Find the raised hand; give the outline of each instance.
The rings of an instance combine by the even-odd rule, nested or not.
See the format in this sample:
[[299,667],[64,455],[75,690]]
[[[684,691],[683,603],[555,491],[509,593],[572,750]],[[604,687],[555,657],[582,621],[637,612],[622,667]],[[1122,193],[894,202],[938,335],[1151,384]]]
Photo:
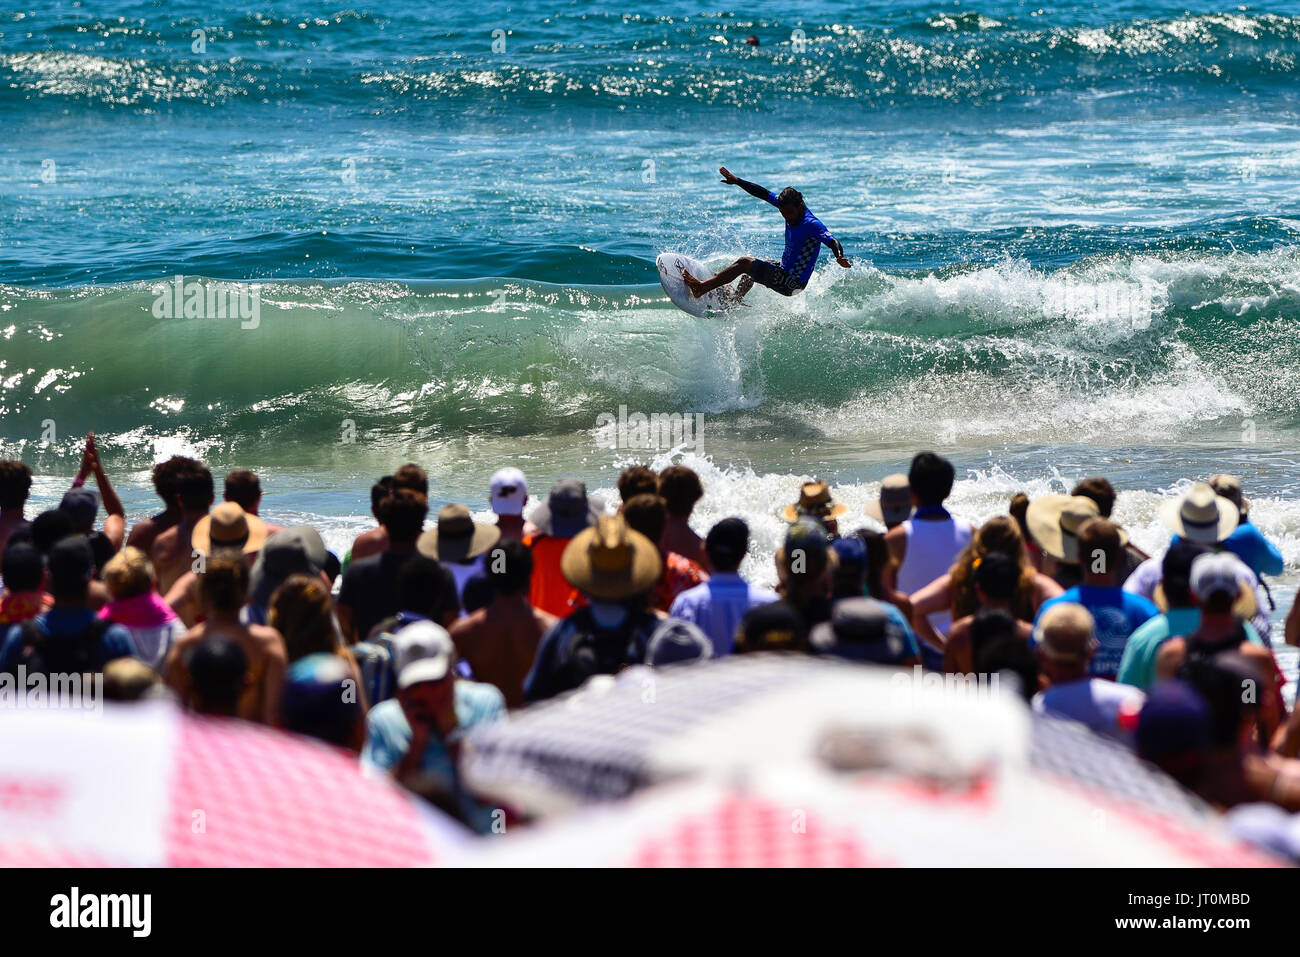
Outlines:
[[83,450],[78,476],[82,481],[94,471],[97,460],[97,453],[94,442],[94,437],[93,432],[88,434]]
[[720,167],[719,172],[722,178],[722,181],[730,185],[736,185],[740,180],[725,167]]

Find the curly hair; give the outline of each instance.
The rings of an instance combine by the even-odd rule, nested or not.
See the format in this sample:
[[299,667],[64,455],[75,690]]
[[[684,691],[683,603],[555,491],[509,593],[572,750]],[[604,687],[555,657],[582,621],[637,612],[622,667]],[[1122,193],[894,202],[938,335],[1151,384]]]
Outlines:
[[961,553],[950,570],[953,621],[972,614],[980,608],[975,589],[975,570],[978,560],[992,553],[1000,553],[1013,560],[1019,569],[1019,584],[1012,605],[1015,616],[1030,622],[1035,617],[1033,604],[1035,572],[1026,559],[1023,536],[1015,519],[1009,516],[996,516],[986,522],[977,530],[970,543]]
[[329,591],[319,577],[295,574],[286,579],[273,593],[268,609],[268,624],[279,631],[284,638],[288,659],[291,663],[312,653],[336,653],[338,648],[332,616],[333,601]]

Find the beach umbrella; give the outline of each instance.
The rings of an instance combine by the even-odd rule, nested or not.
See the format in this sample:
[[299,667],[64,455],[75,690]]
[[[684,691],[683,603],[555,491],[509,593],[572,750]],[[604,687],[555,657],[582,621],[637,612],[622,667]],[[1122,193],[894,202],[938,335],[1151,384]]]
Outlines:
[[1217,812],[1158,768],[1140,759],[1124,744],[1094,733],[1081,723],[1050,716],[1034,714],[1031,729],[1029,764],[1036,772],[1060,778],[1085,790],[1097,791],[1153,811],[1201,817],[1217,817]]
[[960,682],[938,675],[797,654],[758,653],[655,669],[634,666],[615,676],[599,676],[575,691],[511,714],[510,721],[471,730],[461,767],[469,787],[530,817],[560,812],[586,803],[624,797],[646,786],[702,771],[805,757],[819,749],[827,732],[848,729],[858,731],[859,762],[938,779],[963,780],[991,765],[1022,764],[1027,760],[1030,718],[1025,705],[986,683]]
[[1016,771],[988,775],[967,787],[951,788],[905,776],[835,774],[813,763],[794,763],[655,786],[631,798],[538,824],[520,833],[487,839],[463,863],[478,866],[798,867],[939,866],[1126,866],[1225,867],[1275,865],[1280,862],[1239,842],[1219,826],[1208,821],[1152,815],[1052,779]]
[[416,866],[440,863],[470,837],[465,829],[387,781],[364,777],[354,756],[319,742],[232,719],[204,718],[182,713],[167,701],[133,704],[107,704],[96,710],[14,710],[0,719],[0,866]]
[[631,668],[614,677],[602,676],[575,692],[513,713],[510,720],[471,731],[463,767],[471,787],[533,818],[558,813],[586,804],[621,798],[652,785],[701,772],[809,757],[820,750],[829,731],[855,730],[859,744],[854,761],[934,779],[961,782],[995,766],[1024,767],[1163,813],[1208,817],[1214,811],[1155,767],[1138,760],[1124,745],[1099,737],[1075,722],[1031,714],[1019,699],[988,682],[799,655],[753,654],[659,669]]

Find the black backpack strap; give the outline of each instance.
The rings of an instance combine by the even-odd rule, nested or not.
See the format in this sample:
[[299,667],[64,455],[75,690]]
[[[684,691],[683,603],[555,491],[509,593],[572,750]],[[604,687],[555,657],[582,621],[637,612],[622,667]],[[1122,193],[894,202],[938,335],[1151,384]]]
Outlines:
[[19,623],[20,639],[12,668],[6,673],[16,675],[18,666],[23,665],[30,671],[44,671],[44,649],[48,636],[34,617]]
[[646,662],[649,654],[648,648],[650,639],[662,621],[667,619],[660,619],[651,612],[642,612],[634,616],[628,615],[631,622],[631,633],[624,645],[626,658],[629,651],[636,657],[629,657],[624,664],[638,664]]
[[25,648],[42,646],[48,637],[46,632],[40,626],[34,616],[22,622],[20,626],[21,646]]
[[112,625],[110,621],[96,617],[71,640],[72,649],[75,665],[70,671],[76,670],[82,673],[92,673],[98,670],[95,666],[95,660],[97,653],[97,645]]

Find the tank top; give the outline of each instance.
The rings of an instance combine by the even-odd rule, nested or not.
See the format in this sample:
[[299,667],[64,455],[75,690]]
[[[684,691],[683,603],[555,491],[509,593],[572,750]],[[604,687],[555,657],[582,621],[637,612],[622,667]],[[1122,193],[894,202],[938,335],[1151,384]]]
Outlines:
[[533,607],[561,618],[568,617],[576,608],[585,604],[585,600],[565,579],[561,570],[561,557],[570,539],[542,535],[526,538],[524,542],[532,551],[534,566],[530,583],[529,602]]
[[[969,524],[957,522],[950,516],[943,520],[908,520],[903,523],[907,540],[905,555],[897,576],[897,589],[906,594],[911,595],[948,572],[959,554],[970,543],[971,531]],[[928,615],[928,620],[938,633],[946,636],[951,621],[950,608]]]

